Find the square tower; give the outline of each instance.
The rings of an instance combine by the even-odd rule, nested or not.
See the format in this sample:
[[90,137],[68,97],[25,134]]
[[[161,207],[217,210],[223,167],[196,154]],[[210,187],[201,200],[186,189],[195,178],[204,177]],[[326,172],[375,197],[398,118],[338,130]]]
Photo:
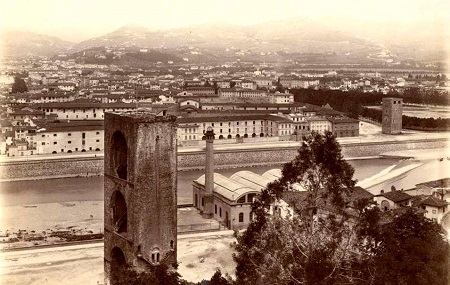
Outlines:
[[383,98],[382,109],[382,134],[400,134],[402,131],[402,103],[403,103],[401,98]]
[[150,265],[156,265],[162,263],[171,264],[176,262],[177,234],[177,161],[176,122],[176,116],[157,116],[147,111],[139,110],[125,112],[105,113],[104,198],[104,260],[106,280],[114,284],[115,278],[114,274],[123,268],[130,267],[136,271],[144,271]]

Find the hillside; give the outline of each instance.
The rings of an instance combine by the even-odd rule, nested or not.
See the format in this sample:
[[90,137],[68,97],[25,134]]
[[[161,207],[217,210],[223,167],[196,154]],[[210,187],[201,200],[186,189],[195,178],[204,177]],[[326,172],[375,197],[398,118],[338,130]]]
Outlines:
[[7,32],[2,35],[2,41],[0,41],[1,49],[4,53],[4,56],[10,57],[33,56],[52,56],[60,52],[65,52],[74,44],[70,42],[62,40],[58,38],[45,35],[28,32],[16,31],[18,32]]
[[144,67],[150,64],[154,64],[158,62],[165,63],[171,61],[174,63],[178,63],[183,61],[183,59],[172,54],[159,51],[153,49],[149,49],[145,51],[141,51],[137,48],[108,49],[104,47],[98,47],[87,49],[70,55],[66,58],[73,59],[78,63],[93,64],[104,64],[127,65],[135,67]]

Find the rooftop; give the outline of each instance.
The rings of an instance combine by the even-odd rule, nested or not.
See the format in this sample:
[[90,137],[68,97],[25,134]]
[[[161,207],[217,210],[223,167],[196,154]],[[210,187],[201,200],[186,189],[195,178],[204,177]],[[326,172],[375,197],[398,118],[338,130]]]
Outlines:
[[[252,188],[246,186],[230,178],[228,178],[218,173],[214,173],[214,187],[213,191],[218,194],[227,199],[231,201],[236,201],[240,197],[250,192],[259,192],[261,190],[256,190]],[[193,181],[203,186],[205,185],[205,175],[201,175],[198,179]]]
[[447,206],[449,204],[445,201],[441,200],[438,198],[434,196],[424,195],[420,195],[412,198],[413,205],[419,206],[422,205],[437,207],[439,207],[438,208]]
[[393,191],[382,193],[375,196],[382,196],[396,203],[404,201],[409,199],[413,196],[410,196],[409,194],[396,190],[397,191]]

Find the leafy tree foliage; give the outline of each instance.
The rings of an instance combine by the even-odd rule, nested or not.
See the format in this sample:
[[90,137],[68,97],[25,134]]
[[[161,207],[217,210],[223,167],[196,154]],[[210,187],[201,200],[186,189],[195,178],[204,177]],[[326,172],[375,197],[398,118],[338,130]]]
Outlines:
[[14,82],[12,86],[12,93],[23,93],[28,91],[27,85],[26,84],[24,80],[25,79],[20,78],[19,76],[15,76],[14,78]]
[[[355,182],[352,178],[354,170],[343,158],[338,144],[334,136],[328,132],[324,136],[315,133],[304,141],[295,159],[283,167],[281,178],[270,184],[262,192],[260,198],[254,204],[252,208],[255,218],[243,235],[238,236],[237,253],[235,257],[236,264],[237,284],[335,284],[350,283],[360,275],[355,269],[354,264],[357,259],[353,250],[359,245],[349,215],[345,210],[344,196],[353,188]],[[295,205],[296,216],[284,218],[278,215],[269,216],[268,208],[285,193],[294,191],[295,184],[299,185],[306,190],[304,202]],[[323,207],[327,208],[327,215],[318,215],[318,209]]]
[[[375,105],[379,105],[384,97],[391,97],[393,96],[402,98],[405,103],[431,104],[446,105],[450,104],[450,95],[447,93],[443,93],[433,90],[422,91],[417,88],[408,88],[402,94],[396,93],[387,94],[377,93],[365,93],[356,91],[344,92],[333,90],[291,89],[291,91],[295,96],[295,101],[298,102],[308,103],[322,106],[328,104],[335,110],[347,113],[351,117],[356,119],[360,116],[373,119],[378,122],[382,122],[382,115],[381,110],[367,108],[363,106]],[[444,118],[421,118],[406,116],[404,115],[402,119],[404,128],[420,130],[450,130],[450,119]]]
[[229,285],[233,284],[233,282],[229,276],[224,277],[221,272],[220,270],[221,269],[217,270],[209,281],[207,280],[203,280],[196,285]]
[[169,269],[167,265],[163,264],[155,266],[149,266],[148,270],[144,272],[139,273],[135,271],[130,268],[114,268],[113,273],[113,280],[112,284],[117,285],[145,285],[149,284],[156,285],[185,285],[189,284],[189,283],[181,279],[178,273]]
[[[304,284],[447,284],[449,267],[449,247],[441,227],[418,213],[412,208],[393,213],[383,213],[376,207],[372,207],[367,199],[359,200],[350,205],[345,200],[354,185],[353,169],[342,157],[338,143],[330,133],[323,135],[315,134],[304,141],[294,160],[283,167],[281,179],[269,184],[252,206],[254,219],[245,232],[237,236],[238,242],[236,246],[237,253],[234,257],[237,264],[236,271],[236,284]],[[303,200],[293,204],[296,215],[284,217],[276,214],[271,215],[271,208],[281,197],[294,192],[295,185],[299,185],[305,189]]]
[[333,109],[351,114],[355,119],[360,114],[362,106],[375,105],[379,105],[384,97],[398,97],[403,98],[403,101],[407,103],[411,103],[437,105],[449,105],[450,101],[450,96],[448,92],[439,92],[435,90],[421,90],[417,88],[408,88],[401,94],[397,92],[393,92],[389,94],[377,93],[365,93],[356,90],[354,91],[344,92],[336,90],[324,90],[302,89],[291,89],[290,92],[294,94],[294,98],[295,102],[300,102],[323,106],[328,103]]
[[371,276],[371,284],[377,285],[412,284],[449,284],[450,262],[450,247],[448,241],[445,237],[445,232],[440,225],[427,218],[415,208],[405,207],[383,215],[377,207],[365,212],[365,226],[360,227],[360,231],[365,241],[365,250],[370,253],[365,265],[367,275]]

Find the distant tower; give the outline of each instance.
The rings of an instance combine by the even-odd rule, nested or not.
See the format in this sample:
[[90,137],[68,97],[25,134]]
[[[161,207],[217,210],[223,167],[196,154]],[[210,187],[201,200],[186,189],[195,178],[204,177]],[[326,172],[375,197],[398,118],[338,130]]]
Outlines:
[[382,133],[387,134],[400,134],[402,131],[402,98],[383,98],[382,113]]
[[206,140],[206,154],[205,177],[205,194],[202,199],[203,199],[203,217],[208,218],[212,218],[214,213],[213,210],[214,198],[213,200],[214,177],[214,145],[213,147],[215,135],[212,128],[209,126],[205,134]]
[[172,116],[157,116],[148,112],[136,110],[131,112],[111,113],[105,113],[104,200],[104,260],[106,280],[111,284],[115,283],[115,273],[127,266],[137,271],[142,271],[146,269],[147,265],[163,263],[170,264],[176,261],[177,237],[177,167],[176,118]]

